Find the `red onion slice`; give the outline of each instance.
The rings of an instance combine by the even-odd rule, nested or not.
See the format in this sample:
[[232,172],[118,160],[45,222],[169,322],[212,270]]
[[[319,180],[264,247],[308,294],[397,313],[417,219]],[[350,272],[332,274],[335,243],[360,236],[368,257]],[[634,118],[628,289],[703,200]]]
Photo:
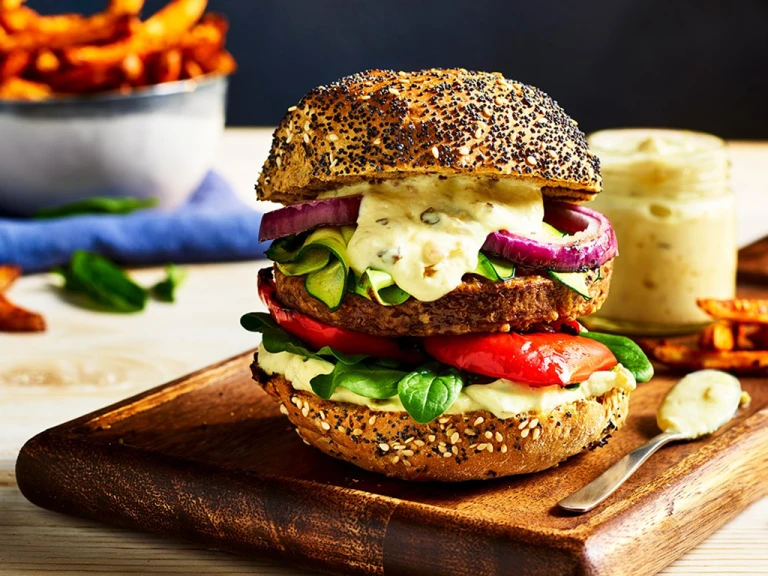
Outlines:
[[[615,232],[607,218],[598,212],[584,207],[555,201],[546,201],[544,221],[567,234],[562,239],[543,241],[518,235],[505,231],[489,234],[481,250],[501,257],[515,264],[563,272],[579,271],[600,266],[618,254]],[[263,215],[259,236],[260,241],[275,239],[326,226],[341,226],[356,224],[362,196],[357,195],[315,200],[293,205]]]
[[315,200],[292,205],[264,214],[259,231],[259,242],[287,236],[325,226],[339,226],[352,225],[356,223],[362,197],[361,195],[357,195]]
[[520,265],[564,272],[573,272],[598,267],[615,257],[619,253],[615,233],[608,219],[598,212],[584,207],[557,202],[547,202],[545,206],[545,222],[569,234],[561,239],[545,242],[503,231],[490,234],[486,240],[483,250]]

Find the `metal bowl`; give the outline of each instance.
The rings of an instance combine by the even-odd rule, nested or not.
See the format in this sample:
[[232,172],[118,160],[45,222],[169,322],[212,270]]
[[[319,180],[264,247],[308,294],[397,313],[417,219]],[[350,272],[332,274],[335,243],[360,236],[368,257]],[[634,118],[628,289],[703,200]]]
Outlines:
[[42,208],[56,206],[94,196],[128,196],[158,199],[161,207],[171,208],[180,204],[195,190],[212,164],[217,142],[224,128],[227,78],[221,76],[162,84],[124,94],[112,93],[35,102],[0,101],[0,212],[22,216],[29,215]]

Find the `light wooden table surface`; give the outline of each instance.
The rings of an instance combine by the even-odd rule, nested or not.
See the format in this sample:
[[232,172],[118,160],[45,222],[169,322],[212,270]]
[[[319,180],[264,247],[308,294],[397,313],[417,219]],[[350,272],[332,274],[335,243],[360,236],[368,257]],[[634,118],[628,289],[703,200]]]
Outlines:
[[[300,574],[293,569],[202,549],[198,547],[63,516],[33,507],[18,493],[13,472],[16,455],[26,439],[38,432],[255,346],[257,338],[239,328],[238,319],[243,312],[262,308],[255,291],[255,274],[263,262],[193,266],[175,305],[152,303],[144,313],[129,316],[93,313],[64,304],[50,288],[47,275],[24,277],[9,293],[13,299],[46,315],[50,329],[43,335],[0,335],[0,575],[57,573],[62,574]],[[661,573],[668,574],[768,574],[768,499],[763,499]],[[739,201],[739,242],[743,245],[768,233],[768,144],[732,143],[733,185]],[[252,185],[270,144],[270,131],[263,129],[233,129],[226,132],[215,164],[250,205],[256,207]],[[159,270],[144,270],[135,275],[145,285],[161,275]]]

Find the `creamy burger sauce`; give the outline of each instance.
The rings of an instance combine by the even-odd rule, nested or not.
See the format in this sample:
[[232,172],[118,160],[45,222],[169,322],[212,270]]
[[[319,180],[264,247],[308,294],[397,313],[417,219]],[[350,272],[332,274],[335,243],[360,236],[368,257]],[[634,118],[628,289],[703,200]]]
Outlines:
[[[487,384],[466,386],[446,413],[453,414],[485,410],[502,419],[529,412],[545,412],[568,403],[600,396],[616,387],[630,393],[636,386],[635,378],[620,364],[613,370],[594,373],[576,389],[570,390],[557,386],[536,388],[502,379]],[[310,382],[315,375],[331,373],[334,364],[321,360],[309,359],[288,352],[270,353],[260,347],[258,354],[258,362],[261,369],[269,375],[278,374],[283,375],[295,389],[312,393]],[[369,399],[342,388],[337,388],[330,400],[365,406],[373,410],[386,411],[405,411],[398,397],[384,400]]]
[[369,268],[385,271],[391,275],[398,286],[420,301],[435,301],[461,285],[463,275],[476,269],[479,251],[489,233],[504,230],[531,237],[544,234],[542,225],[544,212],[540,186],[514,179],[494,179],[460,176],[445,178],[425,175],[376,183],[361,183],[325,193],[324,197],[363,194],[356,229],[347,247],[350,266],[359,275]]
[[701,370],[687,375],[681,380],[667,393],[657,413],[657,424],[664,432],[681,434],[688,438],[693,438],[714,432],[731,419],[742,401],[742,392],[739,380],[733,376],[724,372],[715,370]]

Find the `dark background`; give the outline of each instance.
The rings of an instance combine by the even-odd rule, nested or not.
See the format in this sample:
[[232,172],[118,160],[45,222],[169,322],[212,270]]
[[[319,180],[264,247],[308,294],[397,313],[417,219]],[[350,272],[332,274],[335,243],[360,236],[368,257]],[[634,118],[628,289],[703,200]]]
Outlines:
[[[231,84],[228,124],[235,125],[272,125],[310,88],[367,68],[392,68],[402,70],[436,67],[459,67],[501,72],[508,77],[538,86],[555,98],[585,131],[618,126],[662,126],[703,130],[729,138],[768,138],[768,0],[587,0],[583,1],[401,0],[210,0],[210,10],[227,13],[232,24],[228,45],[241,66]],[[75,10],[89,12],[103,8],[107,0],[30,0],[29,5],[43,12]],[[147,0],[145,16],[166,1]]]

